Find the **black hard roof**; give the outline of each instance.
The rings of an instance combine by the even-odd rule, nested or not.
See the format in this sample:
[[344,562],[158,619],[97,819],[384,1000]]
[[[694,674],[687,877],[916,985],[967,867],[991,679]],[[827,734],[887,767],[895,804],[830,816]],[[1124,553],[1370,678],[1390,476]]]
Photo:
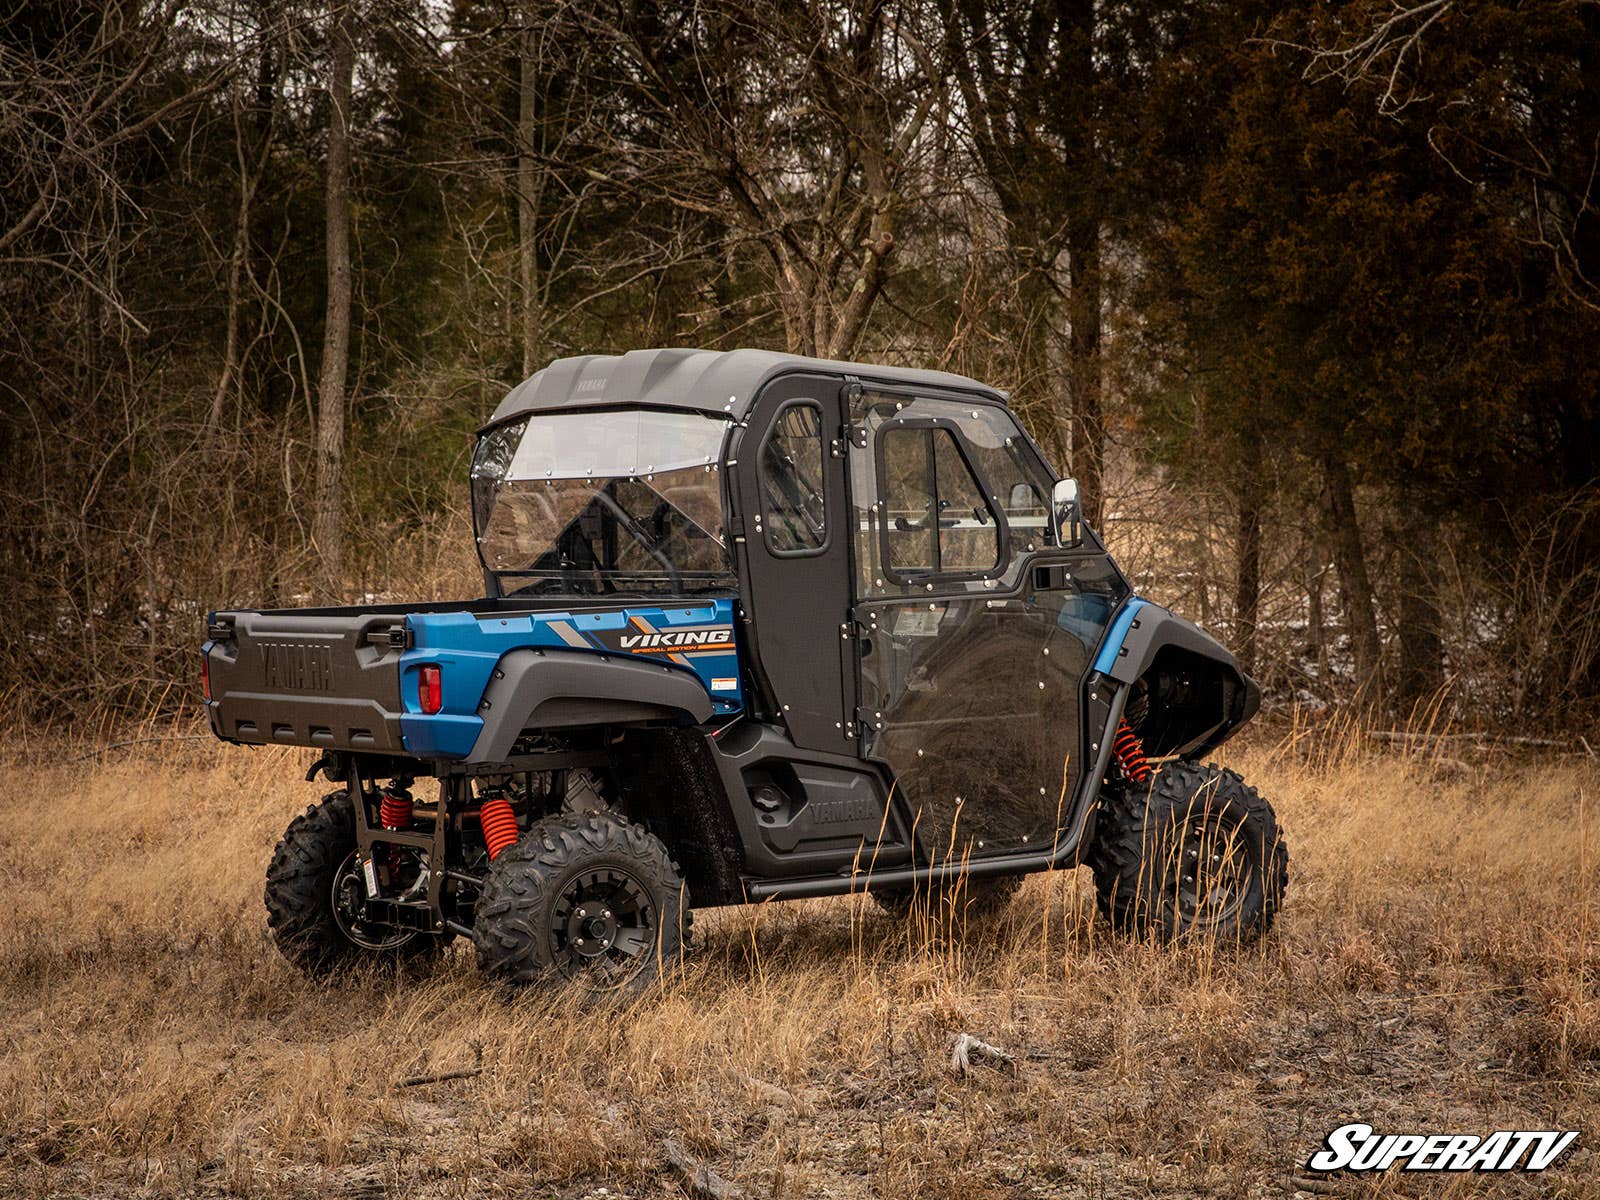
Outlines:
[[721,351],[676,348],[631,351],[620,355],[589,355],[557,359],[517,386],[500,402],[489,425],[531,413],[577,408],[628,406],[691,409],[743,420],[763,385],[779,375],[799,372],[858,377],[862,383],[975,391],[1003,401],[1003,394],[972,379],[940,371],[826,360],[753,349]]

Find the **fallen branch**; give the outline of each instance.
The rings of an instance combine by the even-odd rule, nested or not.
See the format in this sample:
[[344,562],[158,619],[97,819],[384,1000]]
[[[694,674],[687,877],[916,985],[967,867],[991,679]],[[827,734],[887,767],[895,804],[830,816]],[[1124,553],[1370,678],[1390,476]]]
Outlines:
[[1568,743],[1553,739],[1486,733],[1430,733],[1391,731],[1369,731],[1369,736],[1378,740],[1401,742],[1408,741],[1468,741],[1481,742],[1488,741],[1540,747],[1559,748],[1566,747]]
[[481,1068],[463,1069],[411,1077],[402,1081],[400,1087],[411,1087],[476,1077],[481,1074]]
[[677,1140],[669,1138],[663,1140],[663,1148],[669,1165],[682,1176],[691,1193],[712,1200],[742,1200],[744,1194],[741,1189],[719,1176],[708,1166],[695,1160]]
[[1291,1174],[1287,1179],[1294,1190],[1316,1194],[1327,1195],[1342,1195],[1342,1189],[1334,1180]]
[[962,1032],[955,1037],[952,1048],[950,1065],[958,1074],[965,1075],[971,1070],[971,1056],[976,1056],[1006,1070],[1015,1072],[1015,1060],[1012,1055],[966,1032]]

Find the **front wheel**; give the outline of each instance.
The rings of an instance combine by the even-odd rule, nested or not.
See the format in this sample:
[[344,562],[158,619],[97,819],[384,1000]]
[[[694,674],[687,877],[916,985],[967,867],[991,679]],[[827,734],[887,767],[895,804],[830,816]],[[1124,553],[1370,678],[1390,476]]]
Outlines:
[[1128,784],[1108,791],[1087,861],[1094,873],[1100,910],[1120,932],[1153,932],[1168,942],[1196,936],[1243,944],[1270,929],[1287,887],[1287,851],[1272,806],[1235,772],[1215,766],[1169,761],[1147,785]]
[[608,812],[561,814],[538,822],[491,863],[476,910],[473,938],[480,968],[491,981],[516,986],[566,977],[591,991],[630,996],[644,991],[664,963],[678,956],[687,940],[690,918],[683,881],[664,844],[640,825],[630,823]]
[[432,933],[370,924],[361,918],[367,891],[358,862],[353,802],[345,791],[331,793],[291,823],[276,849],[267,874],[264,897],[272,936],[284,957],[308,974],[323,974],[364,962],[393,963],[440,951],[445,939]]

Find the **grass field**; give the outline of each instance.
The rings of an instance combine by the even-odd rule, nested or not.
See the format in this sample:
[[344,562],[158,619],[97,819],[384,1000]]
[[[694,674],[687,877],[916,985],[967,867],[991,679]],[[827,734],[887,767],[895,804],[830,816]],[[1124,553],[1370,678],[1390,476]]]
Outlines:
[[[481,986],[465,947],[427,977],[308,983],[279,960],[267,937],[260,895],[266,860],[283,825],[321,790],[300,781],[306,754],[160,742],[71,763],[24,746],[0,770],[0,864],[7,887],[0,941],[0,1196],[651,1196],[688,1194],[695,1176],[670,1163],[672,1145],[748,1197],[1274,1196],[1306,1189],[1352,1195],[1600,1195],[1600,768],[1586,759],[1480,754],[1461,760],[1368,751],[1351,738],[1306,736],[1231,748],[1227,758],[1276,801],[1292,848],[1290,894],[1276,933],[1255,951],[1164,950],[1114,939],[1095,917],[1087,872],[1035,878],[1000,923],[951,931],[932,919],[893,920],[859,899],[699,913],[696,954],[655,992],[625,1011],[582,1010],[569,995],[530,995],[508,1002]],[[1542,1176],[1390,1176],[1333,1182],[1295,1178],[1326,1132],[1350,1119],[1393,1133],[1579,1128],[1578,1148]],[[950,1043],[965,1031],[1011,1053],[1014,1066],[951,1070]],[[410,1078],[458,1071],[466,1077],[408,1086]]]

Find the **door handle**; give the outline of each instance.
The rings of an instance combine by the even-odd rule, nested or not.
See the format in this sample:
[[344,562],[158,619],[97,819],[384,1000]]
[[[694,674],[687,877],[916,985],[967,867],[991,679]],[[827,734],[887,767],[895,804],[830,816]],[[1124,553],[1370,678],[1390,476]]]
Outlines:
[[1034,569],[1034,588],[1041,591],[1062,590],[1072,587],[1071,568],[1064,564],[1037,565]]

